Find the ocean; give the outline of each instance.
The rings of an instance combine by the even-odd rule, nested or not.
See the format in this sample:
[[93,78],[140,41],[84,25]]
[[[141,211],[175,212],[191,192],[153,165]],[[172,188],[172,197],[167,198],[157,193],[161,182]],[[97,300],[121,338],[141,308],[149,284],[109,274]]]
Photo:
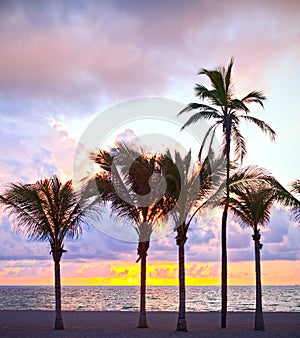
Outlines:
[[[62,287],[62,309],[76,311],[139,311],[139,287],[109,287],[105,286],[89,287],[77,286],[79,287],[67,286]],[[0,286],[0,310],[52,310],[55,308],[54,287],[14,286]],[[300,286],[263,286],[263,310],[274,312],[286,311],[291,312],[300,312]],[[220,311],[220,287],[187,287],[186,304],[186,310],[194,312],[203,311]],[[178,311],[178,287],[147,287],[147,311]],[[255,311],[255,287],[251,286],[232,287],[228,287],[228,311]]]

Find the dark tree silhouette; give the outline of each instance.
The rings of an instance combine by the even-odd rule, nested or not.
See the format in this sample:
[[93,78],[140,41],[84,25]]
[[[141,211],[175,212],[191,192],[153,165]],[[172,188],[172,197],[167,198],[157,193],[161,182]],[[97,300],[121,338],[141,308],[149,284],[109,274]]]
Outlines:
[[197,169],[193,168],[191,161],[191,151],[183,159],[179,153],[175,151],[175,161],[168,150],[167,153],[161,156],[159,161],[165,178],[167,182],[166,197],[171,216],[170,217],[175,225],[175,231],[177,232],[176,241],[178,248],[179,308],[177,326],[177,331],[187,331],[186,312],[185,263],[185,245],[188,239],[187,235],[192,219],[198,214],[207,206],[207,199],[212,191],[213,183],[216,185],[218,181],[217,179],[221,166],[218,162],[218,168],[216,162],[209,158],[209,155],[201,166],[198,164]]
[[234,143],[236,157],[242,161],[246,153],[246,142],[240,131],[240,124],[241,120],[253,123],[270,136],[273,141],[275,138],[275,133],[268,124],[254,117],[249,115],[249,108],[246,106],[251,103],[257,103],[263,107],[263,101],[267,98],[259,91],[253,90],[241,99],[237,99],[234,94],[232,79],[231,75],[234,62],[232,58],[226,70],[225,67],[219,67],[213,70],[202,69],[198,74],[207,76],[211,84],[211,89],[201,84],[196,84],[195,91],[196,96],[205,103],[191,103],[178,114],[196,110],[197,112],[191,116],[182,128],[186,127],[201,120],[214,120],[213,124],[208,130],[205,136],[199,152],[199,157],[201,162],[201,155],[206,142],[210,137],[210,145],[214,137],[217,127],[222,127],[223,137],[223,152],[226,162],[226,175],[227,183],[226,187],[227,197],[227,201],[224,206],[221,231],[222,261],[222,285],[221,290],[222,296],[221,325],[222,329],[226,327],[227,308],[227,239],[226,230],[228,212],[229,186],[228,182],[230,177],[231,157],[231,144]]
[[[272,205],[276,202],[280,203],[284,206],[293,207],[297,201],[297,200],[269,174],[263,169],[256,168],[253,172],[253,179],[246,184],[237,179],[238,175],[231,178],[230,183],[231,183],[230,188],[231,196],[229,200],[229,208],[239,220],[242,226],[249,226],[253,229],[253,233],[252,237],[254,242],[255,258],[256,292],[256,304],[254,329],[264,331],[265,329],[262,306],[262,301],[260,251],[264,245],[260,242],[261,236],[259,226],[266,226],[270,220],[270,214]],[[257,175],[256,180],[254,180],[254,175]],[[247,175],[243,176],[245,180]]]
[[64,248],[64,238],[76,238],[82,233],[81,223],[85,221],[85,217],[95,210],[95,206],[100,201],[93,199],[87,190],[83,190],[80,196],[74,191],[71,180],[63,184],[56,175],[52,178],[40,180],[33,184],[25,184],[23,183],[11,184],[9,186],[0,197],[0,201],[8,212],[15,217],[16,221],[15,223],[16,229],[22,232],[30,238],[39,241],[49,241],[54,264],[55,282],[55,307],[56,311],[55,326],[55,330],[62,330],[64,327],[61,310],[61,289],[60,266],[61,257],[66,251]]
[[102,198],[110,207],[114,214],[122,219],[131,221],[138,235],[137,262],[141,261],[140,296],[140,311],[138,324],[138,328],[147,328],[146,309],[146,276],[147,254],[150,244],[150,238],[155,226],[159,226],[161,217],[167,212],[165,198],[156,198],[161,195],[160,191],[164,191],[160,187],[161,182],[160,169],[157,163],[157,159],[155,155],[147,156],[140,152],[123,145],[118,148],[107,151],[101,150],[92,155],[92,159],[101,167],[95,178],[99,193]]

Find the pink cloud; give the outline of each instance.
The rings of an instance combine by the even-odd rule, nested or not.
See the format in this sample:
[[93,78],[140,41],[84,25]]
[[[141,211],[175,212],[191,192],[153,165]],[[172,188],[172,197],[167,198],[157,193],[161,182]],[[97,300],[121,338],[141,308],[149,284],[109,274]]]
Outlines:
[[178,274],[178,272],[177,268],[167,268],[157,267],[159,268],[155,268],[152,272],[151,270],[148,275],[150,279],[151,278],[170,279],[176,278]]
[[210,263],[208,264],[192,264],[192,266],[186,268],[186,276],[189,277],[199,278],[199,277],[203,278],[204,277],[211,277],[209,278],[215,277],[219,277],[220,272],[219,271],[219,263]]
[[[161,5],[135,4],[123,6],[119,3],[86,5],[84,11],[74,13],[74,8],[70,8],[66,13],[67,21],[60,17],[56,20],[50,19],[40,7],[35,8],[19,6],[18,11],[4,12],[1,17],[0,35],[1,47],[1,59],[0,63],[1,83],[3,88],[37,95],[68,98],[93,95],[120,98],[145,94],[161,94],[167,87],[171,78],[195,76],[200,67],[213,67],[217,64],[227,62],[231,56],[235,55],[238,61],[239,78],[246,81],[249,86],[261,82],[273,60],[279,60],[282,53],[296,48],[299,34],[298,13],[300,6],[294,1],[287,1],[283,4],[265,1],[261,2],[242,3],[238,1],[231,1],[229,6],[225,3],[191,1],[188,6],[181,2],[174,3],[168,2]],[[40,22],[44,17],[45,23]],[[36,21],[39,26],[37,30]]]
[[[70,277],[75,276],[79,276],[81,275],[85,277],[96,277],[94,276],[101,277],[113,277],[114,275],[112,268],[110,264],[93,263],[87,262],[89,263],[81,264],[80,266],[77,270],[77,274],[76,272],[75,275],[73,270],[69,275]],[[73,264],[71,264],[73,263],[69,264],[73,269],[75,268]]]

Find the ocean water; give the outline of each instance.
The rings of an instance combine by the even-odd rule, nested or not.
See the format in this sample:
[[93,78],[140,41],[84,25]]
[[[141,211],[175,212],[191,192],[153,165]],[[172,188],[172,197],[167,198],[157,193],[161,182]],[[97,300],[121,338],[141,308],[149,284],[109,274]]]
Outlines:
[[[62,287],[62,310],[85,311],[139,311],[139,287],[102,287]],[[54,287],[16,287],[0,286],[0,310],[51,310],[55,308]],[[300,312],[300,286],[265,286],[263,289],[263,307],[264,311],[278,312],[279,311]],[[187,287],[186,304],[187,311],[220,311],[220,287]],[[147,311],[178,311],[178,287],[147,287]],[[241,287],[228,287],[228,311],[254,311],[255,307],[255,287]]]

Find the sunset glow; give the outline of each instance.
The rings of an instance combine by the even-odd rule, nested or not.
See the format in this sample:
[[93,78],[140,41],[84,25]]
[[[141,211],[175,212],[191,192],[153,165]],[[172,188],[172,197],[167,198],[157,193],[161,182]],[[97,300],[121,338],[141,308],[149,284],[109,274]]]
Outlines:
[[[62,286],[73,286],[77,285],[88,286],[138,286],[140,281],[140,268],[139,264],[135,264],[116,262],[95,262],[86,264],[72,263],[62,263]],[[53,285],[53,279],[52,262],[44,262],[43,267],[38,267],[37,262],[27,261],[23,266],[34,266],[35,275],[29,275],[33,268],[15,267],[13,265],[5,267],[0,273],[0,285]],[[262,263],[262,273],[263,285],[298,285],[299,281],[300,267],[300,261],[291,262],[281,261],[266,261]],[[197,263],[186,263],[186,286],[220,286],[220,264],[217,262]],[[178,269],[176,263],[166,262],[156,262],[154,263],[149,263],[147,270],[147,285],[152,286],[178,286]],[[242,286],[255,285],[254,262],[245,261],[229,264],[229,268],[228,285],[235,286]]]

